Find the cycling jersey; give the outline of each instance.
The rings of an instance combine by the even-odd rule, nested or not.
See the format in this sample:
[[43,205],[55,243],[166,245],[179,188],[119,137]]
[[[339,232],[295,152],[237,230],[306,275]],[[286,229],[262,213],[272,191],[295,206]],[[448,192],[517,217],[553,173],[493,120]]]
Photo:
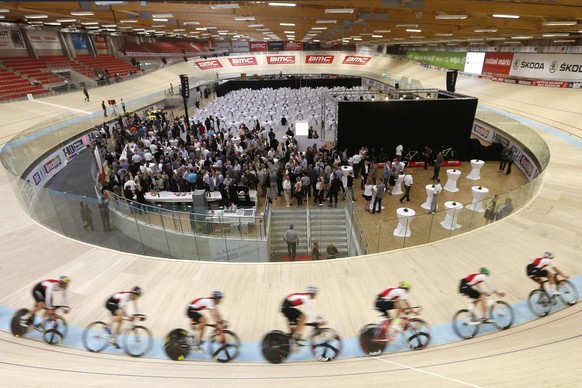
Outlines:
[[310,294],[304,293],[294,293],[289,295],[285,299],[283,303],[283,310],[291,308],[292,309],[297,307],[303,305],[307,311],[310,317],[317,321],[317,316],[313,308],[311,300]]
[[134,305],[135,314],[139,314],[139,312],[136,300],[132,300],[131,297],[135,293],[131,292],[120,292],[111,296],[107,304],[112,305],[110,304],[115,304],[117,308],[122,310],[124,316],[129,316],[127,309],[127,304],[133,301]]
[[536,258],[530,263],[532,264],[538,269],[545,269],[548,267],[553,269],[554,265],[553,259],[545,258]]
[[36,285],[33,290],[33,295],[36,301],[41,301],[45,302],[45,306],[50,309],[53,308],[53,292],[63,291],[63,297],[62,304],[65,305],[67,304],[67,296],[64,288],[62,288],[58,280],[53,279],[49,279],[41,282]]
[[384,300],[393,301],[406,300],[408,296],[408,291],[403,288],[398,287],[394,288],[388,288],[378,295],[378,296]]
[[209,310],[215,309],[216,305],[213,298],[209,297],[205,297],[207,298],[198,298],[189,303],[189,308],[190,308],[196,311],[204,310],[208,309]]
[[482,291],[481,284],[485,285],[489,292],[494,292],[495,288],[492,283],[490,279],[487,275],[480,273],[475,273],[477,274],[472,274],[464,278],[465,284],[470,287],[478,289],[480,291]]

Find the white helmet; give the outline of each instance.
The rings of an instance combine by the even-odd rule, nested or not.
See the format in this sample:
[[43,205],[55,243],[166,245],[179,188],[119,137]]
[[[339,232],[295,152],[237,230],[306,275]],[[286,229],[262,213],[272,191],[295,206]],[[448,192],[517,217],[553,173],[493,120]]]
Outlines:
[[309,294],[314,294],[318,292],[319,290],[317,286],[311,285],[306,288],[306,292]]
[[554,256],[552,252],[546,251],[545,253],[544,251],[543,258],[551,259],[554,259]]

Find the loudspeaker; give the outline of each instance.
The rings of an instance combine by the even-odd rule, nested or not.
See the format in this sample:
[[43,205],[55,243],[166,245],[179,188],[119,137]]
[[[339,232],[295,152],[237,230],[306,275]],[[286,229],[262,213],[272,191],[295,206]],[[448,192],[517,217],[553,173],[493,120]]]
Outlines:
[[456,80],[457,80],[458,72],[457,70],[448,70],[446,74],[446,83],[447,91],[450,92],[455,92]]
[[395,83],[394,87],[395,89],[399,89],[399,83]]

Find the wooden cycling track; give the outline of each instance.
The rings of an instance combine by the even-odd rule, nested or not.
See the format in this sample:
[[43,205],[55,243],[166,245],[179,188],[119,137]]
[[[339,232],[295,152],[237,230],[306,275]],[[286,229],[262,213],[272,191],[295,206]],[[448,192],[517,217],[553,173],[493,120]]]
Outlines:
[[[139,307],[151,318],[146,322],[158,338],[176,326],[185,326],[184,307],[191,298],[220,288],[226,295],[222,311],[244,341],[258,341],[267,330],[285,327],[277,308],[283,296],[312,283],[323,289],[315,306],[344,337],[355,337],[360,327],[378,318],[371,308],[373,295],[403,278],[413,282],[412,302],[424,306],[424,317],[433,324],[449,321],[453,313],[467,303],[457,292],[458,279],[484,265],[490,266],[495,283],[508,293],[507,302],[523,301],[534,284],[524,276],[526,262],[547,250],[555,251],[560,268],[572,275],[582,273],[581,249],[582,190],[581,149],[570,140],[581,141],[580,90],[526,87],[459,77],[456,91],[478,97],[480,103],[535,120],[556,130],[535,129],[551,149],[551,158],[540,192],[525,208],[502,221],[452,239],[398,251],[330,262],[255,264],[218,264],[170,261],[125,254],[69,240],[33,222],[18,205],[4,169],[0,175],[2,206],[0,273],[0,304],[13,308],[31,305],[30,290],[35,281],[63,274],[71,275],[70,303],[74,311],[67,317],[71,325],[82,327],[94,320],[105,318],[103,301],[113,292],[138,284],[146,290]],[[431,386],[565,386],[581,382],[582,342],[581,315],[582,303],[540,319],[507,330],[424,350],[369,357],[338,359],[331,363],[293,362],[278,366],[265,363],[235,363],[224,365],[208,362],[176,362],[160,359],[133,359],[123,356],[96,354],[63,346],[51,347],[37,341],[13,338],[8,332],[0,332],[0,386],[38,386],[53,382],[63,386],[104,386],[118,383],[157,387],[174,385],[231,386],[377,386],[381,384]],[[100,111],[100,101],[122,93],[126,101],[148,92],[163,88],[185,69],[170,68],[125,84],[92,90],[92,103],[83,103],[81,94],[47,98],[47,102],[83,110]],[[0,105],[2,143],[29,126],[60,112],[62,108],[27,101]],[[444,87],[444,73],[386,59],[392,77],[419,79],[425,87]]]

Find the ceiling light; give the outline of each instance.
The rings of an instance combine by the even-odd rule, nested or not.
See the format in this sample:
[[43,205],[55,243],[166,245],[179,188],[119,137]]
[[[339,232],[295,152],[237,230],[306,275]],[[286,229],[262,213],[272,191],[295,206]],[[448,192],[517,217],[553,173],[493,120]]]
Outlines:
[[493,32],[491,33],[496,32],[499,30],[496,28],[478,28],[474,29],[474,32],[482,33]]
[[88,29],[98,29],[101,27],[95,26],[88,26],[84,28]]
[[[168,19],[166,18],[153,18],[152,21],[157,22],[168,22]],[[121,22],[123,23],[124,21],[122,20]]]
[[38,24],[40,25],[45,24],[41,21],[29,21],[28,24]]
[[263,35],[269,35],[272,33],[270,32],[262,32]]
[[186,21],[181,24],[185,25],[200,25],[200,22],[196,21]]
[[571,20],[573,21],[546,21],[542,23],[542,25],[547,26],[572,26],[577,24],[577,21],[575,20]]
[[75,22],[78,20],[76,19],[71,18],[67,19],[57,19],[56,21],[60,23],[68,23]]
[[453,33],[436,33],[433,35],[441,37],[446,37],[453,36]]
[[326,8],[325,13],[334,14],[351,13],[355,12],[353,8],[346,8],[344,9],[327,9]]
[[401,28],[414,28],[418,27],[418,24],[397,24],[396,27]]
[[407,32],[419,33],[423,31],[419,29],[406,29]]
[[128,3],[125,1],[95,1],[95,4],[99,6],[103,6],[120,5]]
[[205,31],[208,29],[205,27],[197,27],[196,30],[199,31]]
[[327,20],[316,20],[316,23],[319,24],[330,24],[337,23],[337,20],[329,19],[325,19]]
[[392,38],[392,40],[396,41],[400,41],[405,40],[405,38],[395,37],[396,38]]
[[532,36],[512,36],[511,39],[531,39],[534,37]]
[[392,31],[388,29],[383,29],[385,30],[374,30],[374,33],[389,33]]
[[280,26],[295,26],[295,23],[280,23]]
[[170,13],[166,13],[164,14],[152,14],[152,18],[173,18],[174,16],[174,15]]
[[236,21],[254,21],[255,19],[255,17],[253,16],[237,16],[233,19]]
[[521,44],[521,42],[515,41],[508,41],[504,42],[504,44]]
[[257,32],[261,32],[268,31],[270,30],[267,28],[260,28],[256,29]]
[[519,15],[503,14],[493,14],[492,16],[496,18],[502,18],[517,19],[521,17]]
[[312,30],[325,30],[329,27],[312,27]]
[[569,33],[550,33],[546,34],[543,34],[542,36],[547,38],[548,37],[568,37],[569,35]]
[[441,14],[443,15],[437,15],[436,14],[435,19],[440,20],[462,20],[467,19],[468,15],[463,14],[455,15]]
[[177,29],[173,29],[174,32],[182,32],[186,30],[184,29],[179,28]]
[[563,39],[561,40],[555,40],[552,42],[557,43],[572,43],[577,41],[574,39]]
[[[62,24],[59,22],[44,22],[44,25],[53,26],[59,26]],[[3,18],[3,16],[0,16],[0,18]]]
[[383,35],[372,35],[372,38],[383,38]]
[[11,11],[8,9],[0,9],[0,13],[7,13]]
[[274,6],[291,7],[295,7],[296,5],[295,3],[291,3],[273,2],[269,2],[268,5],[270,6]]
[[28,19],[44,19],[48,18],[48,15],[44,14],[37,14],[33,15],[25,15],[25,18]]
[[153,25],[150,27],[155,28],[164,28],[167,26],[162,24],[160,25]]
[[362,41],[362,38],[353,38],[354,41]]
[[69,13],[74,16],[93,16],[94,14],[94,12],[90,11],[73,11]]
[[219,35],[227,35],[227,33],[225,32],[219,32]]
[[295,34],[295,31],[282,31],[286,34]]
[[313,33],[307,33],[306,36],[310,36],[311,37],[317,36],[317,34]]
[[237,9],[239,8],[239,4],[235,3],[232,3],[228,4],[220,4],[210,5],[211,9]]
[[[120,20],[120,23],[136,23],[139,21],[136,19],[123,19],[125,20]],[[154,21],[156,21],[155,18]],[[162,21],[164,20],[159,20]],[[167,21],[166,19],[165,21]]]
[[137,32],[141,31],[145,31],[145,29],[143,28],[133,28],[132,31]]
[[260,28],[265,26],[262,24],[249,24],[248,27],[251,28]]
[[97,25],[100,23],[98,22],[81,22],[82,25]]

